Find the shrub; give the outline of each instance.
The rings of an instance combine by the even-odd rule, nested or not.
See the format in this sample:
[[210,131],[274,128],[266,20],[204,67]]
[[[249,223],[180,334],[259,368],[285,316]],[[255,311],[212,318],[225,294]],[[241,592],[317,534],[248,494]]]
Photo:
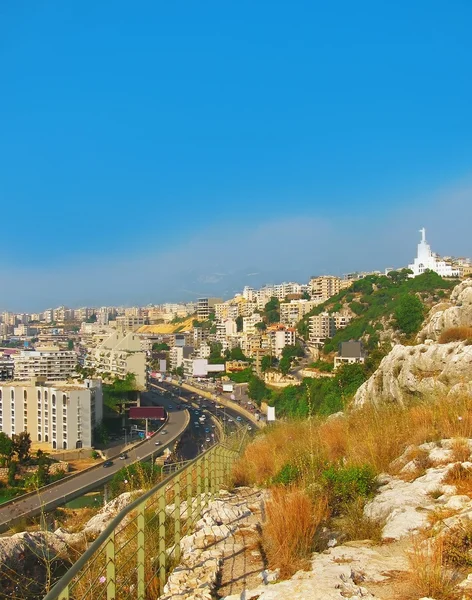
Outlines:
[[439,344],[444,344],[452,342],[465,341],[472,340],[472,327],[467,327],[454,327],[444,330],[441,334],[438,340]]
[[367,464],[362,466],[351,466],[347,467],[337,466],[331,466],[322,472],[322,480],[327,491],[330,501],[330,506],[334,514],[338,514],[344,510],[349,504],[357,500],[359,497],[366,498],[372,495],[376,488],[376,475],[372,468]]
[[443,540],[443,560],[446,564],[458,567],[468,567],[472,566],[472,523],[468,521],[448,529],[445,534]]
[[267,504],[267,520],[263,527],[262,537],[264,549],[271,568],[279,568],[282,577],[289,577],[299,569],[305,567],[313,547],[315,535],[321,523],[328,515],[326,498],[320,498],[313,504],[308,495],[303,490],[296,488],[288,489],[275,487],[271,492],[271,498]]
[[382,539],[382,531],[385,524],[385,518],[380,518],[376,519],[368,517],[364,514],[365,499],[359,497],[347,506],[342,517],[338,519],[338,524],[339,528],[349,541],[358,540],[372,540],[373,542],[380,543]]
[[295,482],[301,476],[299,469],[295,466],[291,464],[287,463],[280,470],[274,477],[272,481],[273,484],[289,485]]

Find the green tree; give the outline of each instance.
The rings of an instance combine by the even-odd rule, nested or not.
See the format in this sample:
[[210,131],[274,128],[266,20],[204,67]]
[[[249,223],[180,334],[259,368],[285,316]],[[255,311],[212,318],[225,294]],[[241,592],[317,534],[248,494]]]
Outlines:
[[262,322],[255,323],[255,328],[261,331],[265,331],[267,329],[267,325],[262,321]]
[[243,330],[243,318],[242,316],[238,316],[236,319],[237,332],[242,332]]
[[88,323],[93,323],[97,322],[97,316],[94,312],[90,317],[87,318],[85,322]]
[[16,485],[16,481],[17,465],[16,461],[11,461],[8,468],[8,486],[13,487]]
[[163,342],[159,343],[154,343],[152,347],[152,350],[157,352],[164,351],[169,351],[170,349],[169,345],[166,343]]
[[74,348],[74,341],[71,339],[68,340],[68,346],[67,344],[68,350],[73,350]]
[[282,357],[279,362],[279,368],[280,372],[284,375],[287,375],[290,370],[292,361],[290,357],[288,356],[282,356]]
[[270,356],[271,355],[266,355],[262,357],[261,362],[261,372],[265,372],[274,365],[275,361],[274,357]]
[[2,458],[2,463],[8,465],[10,462],[14,453],[14,448],[12,439],[7,436],[4,432],[0,432],[0,455]]
[[395,326],[402,332],[408,335],[418,331],[423,321],[425,309],[420,299],[415,295],[410,294],[401,297],[395,309],[394,315],[395,319]]
[[276,297],[272,297],[266,304],[264,308],[264,318],[268,324],[276,323],[280,321],[280,302]]
[[246,361],[247,359],[240,347],[234,347],[236,348],[232,348],[230,352],[230,356],[231,360],[237,360]]
[[259,407],[263,399],[270,397],[270,392],[267,388],[264,382],[259,377],[253,376],[249,382],[247,390],[247,393],[250,398],[255,401]]
[[27,431],[23,431],[18,434],[13,434],[12,439],[14,452],[17,454],[19,463],[22,464],[28,460],[30,455],[31,441],[30,435]]

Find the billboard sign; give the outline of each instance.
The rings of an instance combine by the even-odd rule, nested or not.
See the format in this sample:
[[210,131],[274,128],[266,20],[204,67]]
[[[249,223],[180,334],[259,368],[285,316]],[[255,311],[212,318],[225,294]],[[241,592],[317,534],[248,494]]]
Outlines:
[[275,407],[268,406],[267,409],[267,421],[274,421],[276,420],[275,413]]

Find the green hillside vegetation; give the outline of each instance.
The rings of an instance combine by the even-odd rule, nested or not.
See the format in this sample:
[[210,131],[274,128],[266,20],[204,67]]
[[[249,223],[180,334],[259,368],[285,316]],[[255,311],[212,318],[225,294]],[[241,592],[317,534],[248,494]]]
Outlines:
[[457,282],[456,280],[445,280],[431,270],[415,278],[408,278],[408,269],[393,271],[386,276],[373,275],[354,282],[351,286],[312,310],[298,324],[298,332],[303,338],[308,339],[308,317],[326,312],[336,312],[344,308],[357,315],[346,328],[338,331],[332,339],[327,341],[323,349],[325,354],[337,351],[340,343],[354,339],[362,339],[367,350],[371,351],[379,347],[380,334],[386,322],[406,338],[415,334],[420,328],[428,308],[448,295]]

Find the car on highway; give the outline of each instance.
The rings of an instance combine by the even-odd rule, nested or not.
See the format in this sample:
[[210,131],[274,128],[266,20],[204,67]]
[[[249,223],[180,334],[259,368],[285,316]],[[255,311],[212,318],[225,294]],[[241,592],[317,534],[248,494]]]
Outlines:
[[239,416],[235,419],[238,421],[242,421],[242,417],[240,416]]
[[250,431],[252,430],[252,426],[248,425],[247,429]]
[[210,428],[206,427],[205,430],[206,433],[209,433],[210,432]]
[[163,443],[160,441],[156,441],[155,444],[157,446],[161,445]]
[[103,463],[103,467],[106,468],[111,467],[113,465],[113,461],[109,460],[108,460]]
[[120,460],[125,460],[129,457],[128,456],[126,453],[122,453],[121,455],[120,453],[120,457],[119,455]]
[[206,440],[206,442],[210,442],[211,441],[210,437],[207,437]]
[[166,435],[168,433],[167,430],[162,430],[161,433],[161,435]]

